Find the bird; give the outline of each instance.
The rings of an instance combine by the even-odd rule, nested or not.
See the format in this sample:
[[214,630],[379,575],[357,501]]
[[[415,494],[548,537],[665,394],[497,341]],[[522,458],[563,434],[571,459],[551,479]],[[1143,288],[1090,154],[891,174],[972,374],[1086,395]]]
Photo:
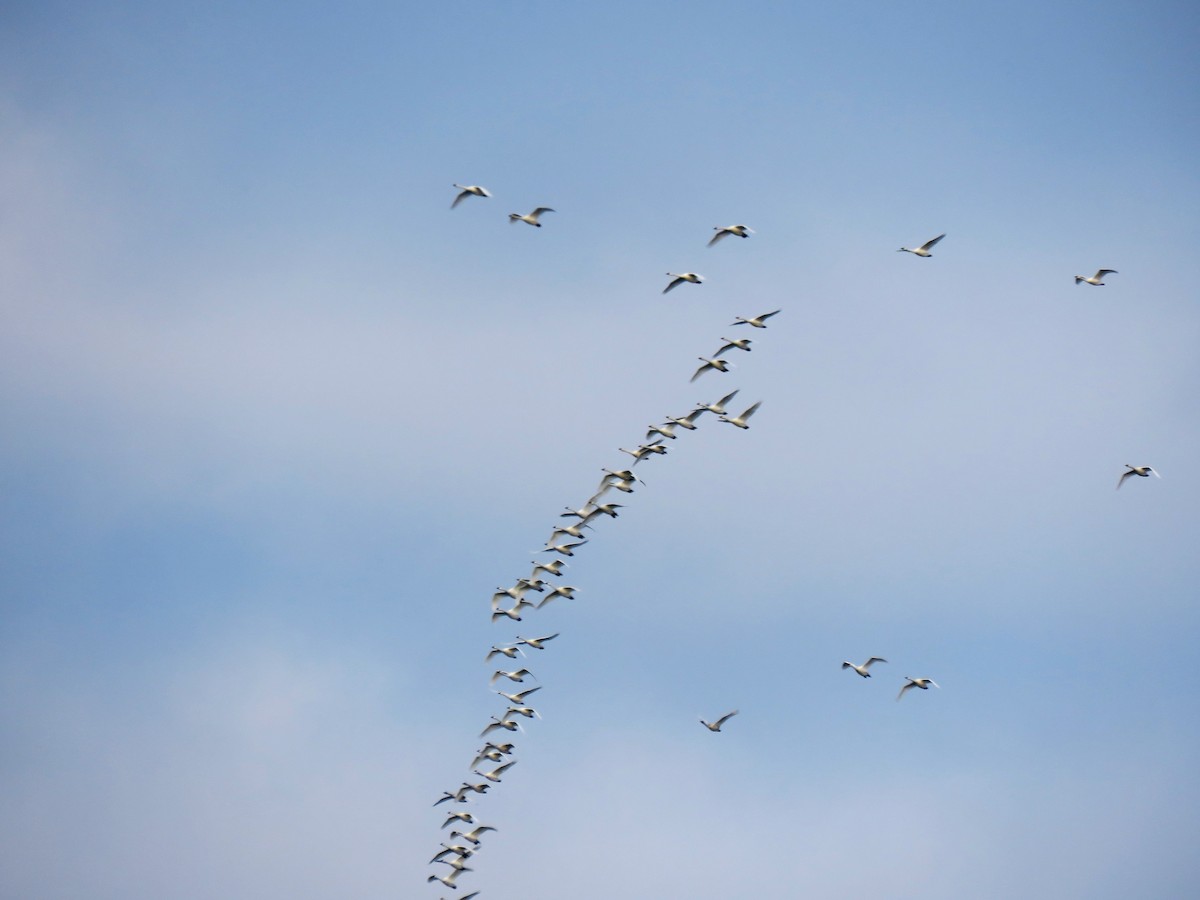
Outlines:
[[758,401],[737,416],[732,418],[726,415],[720,415],[719,420],[730,424],[744,430],[749,428],[747,421],[757,410],[761,406],[761,401]]
[[847,661],[842,661],[842,669],[851,668],[861,676],[865,678],[871,677],[867,670],[876,662],[887,662],[886,658],[872,657],[865,661],[861,666],[853,664]]
[[542,689],[542,686],[537,686],[532,688],[524,690],[515,694],[511,694],[501,691],[494,691],[499,695],[505,698],[515,704],[521,704],[527,696]]
[[490,684],[494,685],[500,677],[504,677],[516,683],[523,683],[523,679],[527,676],[535,678],[537,680],[535,675],[529,669],[523,668],[512,672],[500,670],[495,671],[490,680]]
[[1120,489],[1125,480],[1132,476],[1136,475],[1142,477],[1147,477],[1151,474],[1158,478],[1162,478],[1160,474],[1150,466],[1140,466],[1136,467],[1128,464],[1126,464],[1127,471],[1121,474],[1115,489]]
[[529,215],[522,215],[515,213],[509,214],[510,224],[514,224],[519,220],[535,227],[543,227],[538,220],[541,215],[546,212],[556,212],[553,209],[544,207],[537,207]]
[[473,871],[465,867],[463,870],[455,869],[445,876],[441,876],[431,875],[427,878],[427,882],[432,882],[437,881],[452,889],[458,889],[455,880],[462,871]]
[[497,587],[496,591],[493,593],[491,602],[494,610],[505,596],[517,601],[522,600],[529,591],[544,592],[546,583],[538,579],[519,579],[512,587],[506,588]]
[[728,350],[735,349],[739,349],[747,352],[751,352],[751,348],[749,345],[753,342],[749,339],[732,339],[722,336],[721,340],[727,342],[714,354],[714,358],[719,357]]
[[480,186],[467,186],[456,184],[452,185],[461,191],[455,198],[451,205],[451,209],[457,207],[467,196],[491,197],[491,194],[484,188]]
[[731,235],[746,238],[755,231],[744,225],[733,225],[724,227],[714,227],[715,234],[708,242],[707,246],[711,247],[726,236]]
[[693,382],[705,372],[711,369],[727,373],[731,365],[727,360],[721,359],[710,359],[702,357],[697,357],[702,361],[703,365],[697,369],[689,381]]
[[603,475],[598,486],[598,494],[609,486],[615,487],[625,493],[633,493],[632,485],[635,481],[644,485],[646,483],[630,469],[618,470],[611,470],[606,468],[602,469]]
[[519,731],[520,727],[518,722],[508,719],[506,714],[505,718],[490,717],[493,721],[481,731],[480,737],[485,737],[493,731],[497,729],[502,729],[510,731]]
[[491,782],[497,783],[501,783],[500,775],[508,768],[517,763],[517,760],[511,760],[498,766],[490,772],[483,772],[475,771],[474,773],[486,779]]
[[587,538],[574,543],[554,544],[548,542],[545,547],[531,552],[535,553],[544,552],[555,552],[568,557],[573,557],[575,549],[588,543]]
[[431,864],[448,855],[453,854],[457,855],[462,858],[468,858],[477,851],[464,845],[453,845],[442,842],[440,846],[444,848],[436,854],[429,862]]
[[1105,269],[1099,269],[1092,277],[1086,277],[1078,275],[1074,275],[1074,283],[1077,285],[1082,282],[1095,286],[1104,286],[1103,277],[1110,274],[1118,274],[1117,270]]
[[618,449],[621,451],[629,454],[635,458],[634,465],[654,454],[665,455],[668,451],[665,445],[659,443],[639,445],[636,450],[632,450],[622,447]]
[[547,542],[548,546],[554,542],[559,535],[565,535],[577,538],[583,538],[583,529],[592,527],[584,522],[573,525],[564,525],[556,526]]
[[545,649],[545,643],[559,636],[559,632],[554,634],[537,638],[532,638],[526,639],[518,636],[515,643],[531,647],[535,649]]
[[540,715],[534,708],[526,706],[509,706],[505,712],[505,718],[510,714],[515,714],[520,715],[526,718],[540,718]]
[[730,325],[746,324],[756,328],[767,328],[766,320],[778,314],[782,310],[778,309],[771,312],[765,313],[753,318],[735,317],[735,321]]
[[473,815],[468,812],[450,812],[447,818],[441,827],[443,829],[453,822],[457,821],[473,825],[476,821]]
[[435,807],[443,802],[452,801],[462,803],[466,803],[465,791],[461,788],[455,792],[444,791],[442,797],[433,804]]
[[560,597],[564,597],[572,600],[577,589],[576,587],[563,585],[563,586],[553,588],[552,591],[536,605],[539,610],[548,603]]
[[906,675],[907,683],[901,688],[896,700],[899,701],[903,696],[906,691],[914,687],[927,690],[930,685],[941,688],[932,679],[926,678],[912,678]]
[[495,762],[502,762],[505,756],[497,750],[486,747],[481,749],[476,755],[470,767],[473,772],[482,761],[489,760]]
[[727,411],[726,405],[740,392],[739,388],[712,404],[699,404],[694,414],[699,414],[707,411],[719,416],[724,415]]
[[647,425],[646,441],[653,439],[657,440],[666,439],[674,440],[678,437],[673,433],[677,423],[672,420],[660,425]]
[[682,273],[678,274],[668,272],[667,275],[673,279],[662,292],[664,294],[670,291],[677,286],[685,282],[696,284],[702,283],[703,277],[695,273]]
[[536,604],[521,598],[511,609],[506,609],[494,608],[491,617],[493,623],[503,618],[507,618],[517,622],[522,621],[522,617],[519,612],[523,606],[529,606],[536,609]]
[[705,410],[703,409],[695,409],[686,416],[678,418],[672,417],[667,417],[667,423],[661,427],[665,429],[668,425],[674,427],[680,427],[690,431],[697,429],[696,421]]
[[921,257],[929,257],[933,254],[930,253],[931,248],[946,236],[944,233],[934,238],[929,240],[917,248],[900,247],[897,252],[909,252]]
[[722,725],[730,718],[738,714],[738,710],[735,709],[721,717],[716,722],[710,723],[700,718],[701,723],[712,732],[716,733],[721,731]]
[[476,851],[472,850],[468,855],[460,855],[456,860],[447,860],[443,858],[435,858],[431,863],[437,862],[449,865],[455,872],[466,871],[473,871],[466,866],[464,860]]
[[523,652],[518,646],[512,645],[501,647],[493,645],[485,658],[485,662],[490,662],[495,655],[503,655],[508,658],[516,658],[519,654],[523,656]]
[[494,827],[485,825],[479,825],[470,832],[466,833],[455,831],[451,831],[451,838],[457,837],[461,837],[475,845],[480,843],[479,837],[485,832],[499,830]]
[[566,565],[565,561],[558,559],[548,562],[537,562],[534,566],[530,577],[535,577],[540,570],[556,577],[562,577],[562,570]]

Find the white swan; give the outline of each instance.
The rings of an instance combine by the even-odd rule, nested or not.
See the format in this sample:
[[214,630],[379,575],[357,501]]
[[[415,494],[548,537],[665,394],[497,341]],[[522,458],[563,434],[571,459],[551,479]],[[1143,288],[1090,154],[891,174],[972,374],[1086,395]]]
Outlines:
[[849,668],[854,670],[861,676],[865,678],[871,677],[867,670],[876,662],[882,662],[886,663],[887,659],[876,657],[871,657],[861,665],[856,665],[847,661],[843,661],[842,666],[843,669]]
[[524,215],[520,215],[515,213],[509,214],[510,224],[514,224],[518,221],[524,222],[535,227],[543,227],[538,220],[541,215],[546,212],[554,212],[554,209],[543,207],[537,207],[530,214]]
[[708,242],[707,246],[711,247],[726,236],[731,235],[746,238],[755,231],[747,226],[741,224],[723,227],[714,227],[715,234]]
[[1104,286],[1103,278],[1107,275],[1112,274],[1118,274],[1117,270],[1105,269],[1099,269],[1092,277],[1086,277],[1078,275],[1074,275],[1074,282],[1077,286],[1080,282],[1095,286]]
[[700,722],[713,733],[720,732],[723,724],[732,717],[738,714],[738,710],[734,710],[717,719],[713,724],[701,719]]
[[903,696],[905,692],[915,687],[924,690],[928,690],[929,686],[940,687],[936,682],[929,678],[912,678],[906,675],[907,683],[901,688],[896,700],[899,701]]
[[931,257],[930,249],[947,235],[944,233],[934,238],[929,240],[917,248],[911,248],[903,247],[899,248],[897,252],[909,252],[920,257]]
[[451,206],[451,210],[456,207],[466,198],[470,196],[491,197],[491,194],[484,188],[480,186],[467,186],[456,184],[452,185],[461,191],[455,198]]
[[697,369],[689,381],[693,382],[706,371],[711,370],[716,370],[722,372],[727,372],[732,364],[728,360],[720,359],[710,359],[702,357],[697,357],[702,361],[703,365]]
[[719,416],[719,420],[730,424],[744,430],[749,428],[748,421],[761,405],[761,401],[758,401],[735,417],[730,417],[726,415]]
[[766,320],[778,314],[781,310],[781,308],[771,312],[765,313],[753,318],[735,317],[735,321],[730,325],[735,325],[746,324],[756,328],[767,328]]
[[1152,474],[1157,478],[1161,478],[1160,474],[1150,466],[1139,466],[1137,467],[1126,464],[1127,470],[1120,477],[1115,489],[1120,489],[1125,480],[1132,476],[1136,475],[1142,477],[1147,477]]
[[682,273],[678,274],[669,272],[665,273],[673,279],[662,292],[664,294],[670,291],[679,285],[685,282],[696,284],[702,283],[703,277],[695,273]]

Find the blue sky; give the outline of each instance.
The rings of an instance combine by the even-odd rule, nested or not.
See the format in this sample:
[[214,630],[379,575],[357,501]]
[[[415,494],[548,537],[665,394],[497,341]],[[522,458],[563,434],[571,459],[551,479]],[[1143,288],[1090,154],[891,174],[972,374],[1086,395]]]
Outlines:
[[[294,4],[12,4],[0,11],[0,453],[4,504],[0,603],[0,895],[43,898],[400,897],[453,895],[423,883],[443,832],[434,799],[466,778],[480,728],[504,707],[488,690],[487,647],[520,634],[562,633],[527,661],[545,685],[505,783],[471,805],[493,834],[461,885],[488,898],[875,894],[892,898],[1182,896],[1195,890],[1200,729],[1189,659],[1197,628],[1198,315],[1190,270],[1198,229],[1196,6],[1182,3],[780,4]],[[524,574],[564,505],[578,506],[651,425],[740,387],[735,409],[764,401],[747,433],[708,420],[636,470],[647,481],[572,561],[565,580],[580,592],[508,626],[488,623],[489,594]],[[739,317],[783,308],[731,373],[687,380]],[[494,196],[449,210],[454,182],[485,185]],[[1125,463],[1154,465],[1164,475],[1112,489]],[[942,687],[892,701],[905,675],[934,677]],[[737,222],[757,233],[705,248],[713,227]],[[505,220],[540,205],[554,207],[539,230]],[[931,260],[894,252],[946,231]],[[697,724],[736,707],[742,712],[717,736]],[[1120,271],[1102,288],[1072,283],[1102,266]],[[707,276],[662,296],[668,270]],[[869,682],[838,666],[884,656]]]

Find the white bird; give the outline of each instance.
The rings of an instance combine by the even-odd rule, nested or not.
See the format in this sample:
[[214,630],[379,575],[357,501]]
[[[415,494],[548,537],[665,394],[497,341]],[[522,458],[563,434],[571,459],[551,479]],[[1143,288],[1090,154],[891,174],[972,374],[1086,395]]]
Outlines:
[[867,670],[876,662],[882,662],[886,663],[887,659],[876,657],[872,657],[867,660],[861,666],[853,664],[847,661],[843,661],[842,665],[842,669],[851,668],[861,676],[865,678],[871,677]]
[[588,543],[587,538],[573,543],[555,544],[549,543],[543,548],[531,552],[535,553],[544,552],[555,552],[568,557],[572,557],[575,555],[574,550]]
[[[698,409],[693,411],[683,418],[667,417],[667,424],[673,427],[680,427],[690,431],[697,429],[696,421],[705,410],[703,409]],[[667,425],[661,427],[667,427]]]
[[1107,275],[1112,274],[1118,274],[1117,270],[1105,269],[1099,269],[1092,277],[1086,277],[1078,275],[1074,275],[1074,281],[1077,286],[1081,282],[1096,286],[1104,286],[1103,278]]
[[538,603],[537,607],[539,610],[547,604],[559,597],[564,597],[568,599],[573,599],[577,588],[570,586],[560,586],[555,588],[544,598]]
[[715,234],[706,245],[710,247],[728,235],[734,235],[742,238],[746,238],[755,231],[744,225],[735,225],[723,227],[714,227]]
[[537,638],[532,638],[526,639],[518,636],[515,643],[528,646],[539,650],[544,649],[547,642],[559,636],[559,632],[554,634]]
[[534,708],[526,706],[509,706],[505,712],[505,717],[514,714],[520,715],[526,718],[540,718],[540,715]]
[[516,760],[511,760],[497,767],[490,772],[483,772],[475,771],[476,774],[494,783],[501,783],[501,774],[517,762]]
[[435,807],[443,802],[452,801],[463,803],[467,802],[466,793],[465,788],[461,788],[454,792],[444,791],[442,797],[433,804]]
[[735,321],[730,325],[746,324],[756,328],[767,328],[766,320],[778,314],[782,310],[778,309],[771,312],[765,313],[753,318],[735,317]]
[[668,452],[666,446],[660,443],[639,445],[636,450],[632,450],[625,448],[619,448],[620,451],[627,453],[634,457],[635,461],[635,466],[639,462],[655,454],[664,455]]
[[713,723],[709,723],[702,719],[700,721],[706,728],[715,733],[720,732],[723,724],[732,717],[738,714],[738,710],[733,710],[720,718]]
[[530,676],[537,680],[535,675],[525,667],[511,672],[507,671],[497,670],[490,679],[490,684],[494,685],[499,678],[503,676],[511,681],[518,683],[523,683],[524,676]]
[[562,577],[562,570],[566,565],[565,561],[558,559],[548,562],[537,562],[534,566],[530,577],[536,577],[539,571],[543,571],[556,577]]
[[929,257],[933,254],[930,253],[931,248],[946,236],[944,233],[926,242],[917,248],[900,247],[897,252],[909,252],[920,257]]
[[457,837],[461,837],[475,845],[480,843],[479,839],[482,834],[489,831],[495,831],[499,830],[491,826],[481,825],[467,833],[455,831],[451,831],[451,838]]
[[678,274],[668,272],[667,275],[673,279],[662,292],[664,294],[670,291],[677,286],[685,282],[696,284],[702,283],[703,277],[695,273],[682,273]]
[[726,415],[719,416],[719,420],[730,424],[744,430],[749,428],[748,420],[757,410],[761,404],[760,400],[735,417],[730,417]]
[[488,791],[490,785],[484,783],[472,784],[463,781],[463,789],[473,791],[477,793],[484,794]]
[[899,701],[903,696],[905,692],[914,687],[924,690],[928,690],[929,686],[940,687],[932,679],[926,678],[912,678],[906,675],[907,683],[901,688],[896,700]]
[[706,371],[710,370],[716,370],[722,372],[728,372],[731,365],[729,361],[722,359],[710,359],[702,357],[697,357],[703,362],[702,366],[698,368],[689,381],[693,382]]
[[468,824],[474,824],[476,820],[472,814],[468,812],[450,812],[447,818],[440,828],[444,828],[456,821]]
[[498,729],[502,729],[510,731],[518,731],[520,727],[518,722],[508,719],[506,714],[505,718],[490,717],[493,721],[481,731],[480,737],[485,737],[489,734]]
[[491,194],[484,188],[480,186],[467,186],[454,184],[453,187],[458,188],[460,192],[453,201],[451,208],[453,209],[459,205],[467,196],[491,197]]
[[429,862],[429,865],[439,860],[447,855],[454,854],[464,859],[469,857],[477,851],[464,845],[452,845],[442,842],[441,845],[444,849],[438,852]]
[[493,645],[485,658],[485,662],[489,662],[497,655],[503,655],[508,658],[515,658],[519,655],[525,655],[519,646],[511,645],[500,647]]
[[474,871],[465,865],[466,856],[461,856],[455,860],[437,859],[430,862],[437,862],[449,865],[455,872],[468,871]]
[[505,618],[515,621],[522,621],[522,617],[519,612],[523,606],[529,606],[536,609],[536,604],[521,598],[511,609],[507,609],[494,608],[490,619],[494,623],[500,619]]
[[498,751],[486,747],[479,751],[472,762],[470,767],[473,772],[476,768],[482,761],[489,760],[495,762],[503,762],[505,756]]
[[1115,489],[1120,489],[1125,480],[1132,476],[1136,475],[1142,477],[1147,477],[1151,474],[1158,478],[1162,478],[1160,474],[1150,466],[1139,466],[1137,467],[1126,464],[1127,470],[1120,477]]
[[753,342],[749,339],[732,339],[722,336],[721,340],[726,342],[714,355],[714,357],[720,357],[722,353],[732,349],[739,349],[747,352],[751,352],[750,344]]
[[719,416],[724,415],[727,411],[726,405],[740,392],[739,388],[712,404],[699,404],[694,414],[699,414],[703,412],[710,412]]
[[499,695],[505,698],[515,704],[521,704],[527,696],[542,689],[542,686],[537,686],[532,688],[524,690],[515,694],[511,694],[501,691],[494,691]]
[[543,207],[537,207],[529,215],[520,215],[515,213],[509,214],[510,223],[515,223],[518,221],[524,222],[535,227],[542,227],[538,220],[541,215],[546,212],[554,212],[554,209]]
[[497,607],[499,602],[508,597],[519,602],[523,599],[529,591],[544,592],[546,583],[538,579],[519,579],[512,587],[506,588],[497,587],[496,591],[492,594],[491,604],[494,611]]
[[561,525],[554,528],[550,537],[547,541],[547,546],[552,545],[559,535],[566,535],[570,537],[580,538],[584,538],[583,529],[592,527],[586,523],[582,521],[574,525]]
[[444,876],[430,875],[427,879],[428,882],[432,882],[437,881],[452,889],[458,889],[455,880],[462,871],[473,871],[469,869],[458,870],[456,869]]

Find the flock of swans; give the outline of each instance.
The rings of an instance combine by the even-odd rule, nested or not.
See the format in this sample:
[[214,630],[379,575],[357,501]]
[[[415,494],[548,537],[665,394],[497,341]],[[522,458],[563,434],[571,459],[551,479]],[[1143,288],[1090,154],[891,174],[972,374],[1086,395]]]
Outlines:
[[[712,403],[700,403],[682,416],[666,416],[662,422],[649,425],[643,442],[632,449],[620,447],[619,451],[634,457],[627,469],[604,469],[596,489],[579,508],[567,506],[559,518],[575,521],[556,524],[539,553],[554,554],[556,558],[534,562],[529,575],[517,578],[510,587],[497,586],[490,599],[491,622],[522,622],[525,616],[557,600],[575,598],[578,587],[552,584],[546,579],[560,579],[567,564],[562,557],[572,557],[589,542],[599,520],[618,518],[622,504],[605,500],[610,493],[632,494],[644,482],[631,468],[655,456],[668,454],[666,442],[678,439],[677,431],[695,431],[706,413],[743,431],[762,404],[758,400],[735,416],[728,406],[740,392],[737,388]],[[475,753],[468,770],[481,781],[463,783],[453,791],[446,791],[433,805],[453,804],[440,828],[453,827],[449,835],[466,843],[442,843],[428,864],[447,866],[449,872],[429,875],[427,880],[457,891],[457,878],[473,869],[466,864],[480,849],[483,835],[498,829],[479,822],[473,813],[455,808],[496,786],[517,762],[513,742],[496,743],[498,732],[523,732],[521,721],[541,718],[536,709],[528,704],[528,698],[543,687],[539,684],[511,693],[494,688],[500,680],[518,686],[538,677],[523,665],[515,669],[496,668],[488,683],[506,705],[502,716],[492,716],[478,736],[485,742]],[[527,651],[543,651],[560,633],[533,637],[516,636],[511,642],[492,645],[484,658],[489,665],[499,656],[511,661],[527,658]],[[728,373],[733,366],[724,355],[732,351],[751,352],[751,339],[721,337],[722,345],[711,357],[698,357],[701,363],[689,380],[693,382],[709,372]],[[717,226],[707,244],[710,248],[729,236],[747,238],[755,232],[746,225]],[[491,198],[491,192],[478,185],[453,185],[459,191],[451,205],[452,210],[470,197]],[[736,316],[730,327],[741,325],[764,330],[780,308],[749,318]],[[914,688],[924,691],[939,686],[932,678],[906,676],[895,701]],[[703,283],[703,277],[693,272],[667,274],[672,279],[662,291],[663,295],[681,285]],[[538,206],[528,214],[509,213],[510,223],[522,222],[540,228],[540,217],[554,209]],[[888,660],[872,655],[862,665],[843,660],[841,667],[871,679],[870,667]],[[929,259],[932,249],[947,235],[943,233],[914,248],[901,247],[898,251]],[[1161,476],[1150,466],[1128,466],[1117,482],[1118,489],[1130,476]],[[700,723],[711,733],[720,733],[727,722],[739,712],[735,709],[710,722],[700,718]],[[1100,269],[1092,277],[1075,276],[1075,283],[1103,286],[1106,275],[1117,274],[1113,269]],[[461,896],[461,900],[472,900],[480,891]]]

